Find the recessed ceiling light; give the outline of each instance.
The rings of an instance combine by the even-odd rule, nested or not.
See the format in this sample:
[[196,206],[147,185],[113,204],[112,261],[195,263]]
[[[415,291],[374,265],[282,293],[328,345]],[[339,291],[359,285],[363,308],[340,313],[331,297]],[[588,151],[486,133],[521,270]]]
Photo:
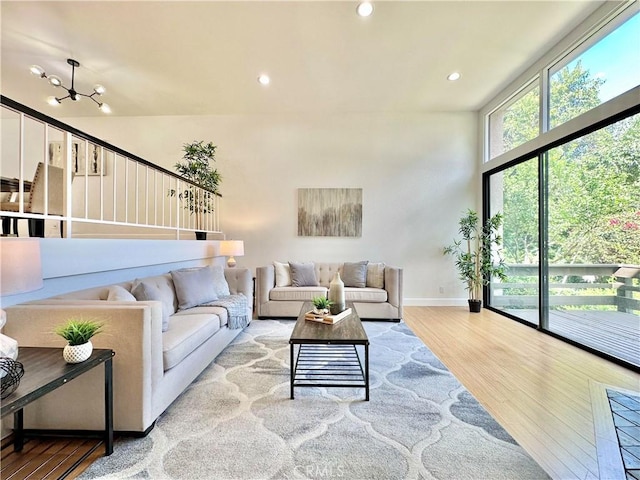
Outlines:
[[374,8],[372,3],[370,2],[361,2],[357,7],[357,14],[362,17],[367,17],[371,15],[372,15]]
[[264,74],[260,74],[257,79],[259,83],[263,85],[267,85],[270,83],[270,79],[268,75]]
[[461,76],[461,74],[457,72],[453,72],[447,76],[447,79],[451,81],[455,81],[459,79]]

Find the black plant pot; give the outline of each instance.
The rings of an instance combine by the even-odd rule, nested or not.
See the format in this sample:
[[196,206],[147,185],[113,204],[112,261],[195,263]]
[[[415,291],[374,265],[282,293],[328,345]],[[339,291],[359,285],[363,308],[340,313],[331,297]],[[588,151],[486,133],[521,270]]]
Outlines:
[[196,231],[195,234],[197,240],[206,240],[207,238],[207,232],[201,231]]
[[470,312],[477,313],[481,312],[482,302],[481,300],[474,300],[470,299],[468,300],[469,308]]

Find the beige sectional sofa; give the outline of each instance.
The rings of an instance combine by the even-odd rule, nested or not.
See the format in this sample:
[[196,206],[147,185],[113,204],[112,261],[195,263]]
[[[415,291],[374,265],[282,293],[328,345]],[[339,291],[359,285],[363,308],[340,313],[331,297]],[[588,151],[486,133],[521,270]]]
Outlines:
[[379,263],[367,262],[341,263],[312,262],[317,285],[313,285],[313,279],[307,283],[311,285],[297,286],[287,275],[287,269],[292,267],[286,263],[275,262],[272,264],[256,268],[256,310],[258,318],[286,318],[298,316],[304,303],[318,296],[327,296],[329,284],[337,271],[345,280],[345,266],[350,267],[356,264],[366,263],[366,281],[358,286],[349,286],[349,281],[345,282],[345,300],[353,303],[360,317],[364,319],[378,319],[399,321],[403,314],[403,269]]
[[[104,332],[92,338],[93,348],[109,348],[115,351],[113,364],[114,406],[114,429],[119,432],[147,434],[157,418],[242,330],[242,326],[252,318],[253,282],[250,270],[241,268],[206,267],[195,269],[186,269],[161,275],[59,295],[51,298],[8,307],[4,333],[17,340],[20,346],[64,346],[64,340],[53,333],[54,327],[73,317],[105,322]],[[25,409],[25,428],[96,430],[104,429],[104,375],[102,369],[93,370],[49,394]],[[234,309],[210,304],[212,288],[215,298],[239,300]]]

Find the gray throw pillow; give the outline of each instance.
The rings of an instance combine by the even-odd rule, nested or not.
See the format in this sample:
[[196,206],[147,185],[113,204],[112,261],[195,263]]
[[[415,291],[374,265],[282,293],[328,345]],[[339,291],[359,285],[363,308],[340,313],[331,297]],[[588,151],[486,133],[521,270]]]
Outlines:
[[293,287],[312,286],[317,286],[318,282],[315,273],[315,268],[313,263],[303,263],[289,262],[291,274],[291,283]]
[[344,263],[342,272],[342,277],[345,287],[352,287],[363,288],[366,286],[367,268],[368,261],[362,261],[353,263],[347,262]]
[[140,282],[135,284],[131,292],[138,301],[157,301],[161,302],[162,308],[162,330],[163,332],[167,331],[169,324],[169,313],[164,303],[162,293],[158,287],[150,283],[144,282]]
[[170,272],[173,280],[178,302],[178,309],[182,310],[190,308],[217,300],[218,296],[214,288],[214,275],[213,270],[209,267],[189,269],[183,269]]
[[123,287],[118,285],[116,285],[109,287],[107,299],[109,301],[136,301],[136,297]]
[[230,289],[227,281],[224,274],[224,268],[218,265],[214,265],[207,268],[211,269],[213,277],[213,287],[217,297],[227,296],[230,295]]

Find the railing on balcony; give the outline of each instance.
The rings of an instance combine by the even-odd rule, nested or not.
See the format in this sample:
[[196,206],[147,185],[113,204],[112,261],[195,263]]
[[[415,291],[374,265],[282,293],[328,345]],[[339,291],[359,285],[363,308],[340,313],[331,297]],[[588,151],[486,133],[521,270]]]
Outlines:
[[[557,264],[549,266],[549,304],[552,309],[591,307],[607,307],[611,310],[622,312],[640,314],[640,265],[590,264]],[[538,265],[510,264],[507,271],[508,282],[491,284],[491,305],[497,308],[522,309],[538,308],[539,291],[538,286]]]
[[[220,196],[204,189],[170,171],[9,99],[3,96],[1,100],[2,114],[2,145],[0,169],[3,206],[0,210],[4,229],[15,223],[13,219],[48,220],[47,236],[120,238],[194,238],[193,231],[220,233],[219,216]],[[200,203],[186,202],[183,195],[172,193],[190,191]],[[33,178],[40,162],[41,178]],[[38,205],[36,187],[43,201]],[[56,208],[57,202],[61,206],[60,211]]]
[[640,265],[595,265],[557,264],[549,266],[549,310],[546,325],[542,318],[539,303],[538,267],[534,265],[509,265],[507,282],[491,283],[491,306],[519,319],[553,333],[634,368],[640,367]]

